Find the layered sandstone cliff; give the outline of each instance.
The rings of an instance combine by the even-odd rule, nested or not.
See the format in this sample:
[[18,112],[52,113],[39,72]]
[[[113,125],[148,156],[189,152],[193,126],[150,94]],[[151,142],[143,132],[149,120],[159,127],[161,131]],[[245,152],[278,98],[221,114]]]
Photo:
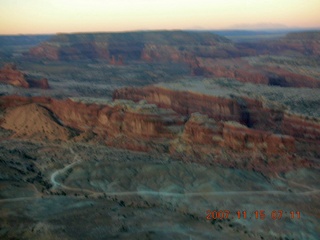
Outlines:
[[113,64],[116,58],[120,58],[119,62],[124,61],[120,59],[133,60],[156,61],[174,61],[185,62],[189,57],[198,55],[204,57],[219,57],[240,56],[241,52],[226,38],[211,33],[201,32],[167,31],[151,31],[149,32],[135,32],[113,33],[79,34],[60,34],[55,36],[49,40],[38,45],[30,49],[26,56],[39,59],[58,60],[96,59],[103,59],[108,60]]
[[48,79],[46,78],[36,79],[38,80],[28,78],[27,82],[29,83],[29,87],[32,88],[48,89],[50,88]]
[[194,157],[199,162],[207,164],[219,164],[230,167],[239,168],[243,168],[260,171],[267,173],[286,171],[293,168],[300,167],[307,167],[310,161],[297,158],[293,155],[296,151],[296,142],[294,138],[286,135],[274,134],[269,131],[265,131],[250,129],[245,126],[235,122],[217,122],[209,118],[205,115],[194,113],[185,125],[183,133],[176,139],[172,143],[170,147],[170,154],[174,157],[188,161],[194,161]]
[[[130,101],[118,101],[107,103],[101,103],[93,101],[83,101],[67,99],[68,100],[60,100],[42,97],[36,97],[30,98],[14,96],[1,97],[1,108],[6,110],[5,118],[2,122],[2,127],[7,129],[19,131],[19,129],[30,128],[27,126],[16,128],[10,127],[5,123],[12,122],[9,113],[15,109],[34,109],[30,107],[35,105],[39,108],[48,110],[53,117],[51,120],[45,119],[51,125],[57,124],[72,132],[75,140],[81,140],[85,136],[90,134],[108,145],[136,150],[148,151],[154,148],[168,148],[169,141],[177,135],[184,123],[184,118],[173,111],[160,109],[153,105],[143,103],[139,104],[134,104]],[[34,131],[26,136],[37,135],[39,129],[34,128]],[[35,111],[30,111],[30,117],[34,120],[32,117]],[[35,125],[38,122],[34,121]]]
[[[218,118],[214,119],[202,114],[189,112],[186,116],[168,109],[160,109],[154,105],[143,102],[134,103],[129,101],[100,102],[94,99],[72,99],[60,100],[42,97],[35,97],[31,98],[12,96],[2,96],[0,100],[1,109],[5,112],[1,122],[1,127],[14,131],[14,136],[25,138],[39,138],[52,140],[97,141],[111,146],[141,151],[154,151],[170,154],[173,158],[201,162],[205,164],[219,164],[231,167],[255,169],[264,172],[277,171],[283,171],[294,168],[316,164],[300,156],[296,144],[302,139],[311,138],[313,144],[319,144],[319,123],[313,122],[308,125],[299,122],[300,117],[284,115],[283,125],[278,128],[289,135],[276,133],[270,130],[260,130],[248,127],[235,121],[224,121]],[[213,108],[209,110],[198,105],[200,111],[206,111],[214,117],[219,115],[217,111],[224,111],[220,101],[220,108]],[[300,134],[296,135],[296,128],[300,128]],[[296,119],[289,125],[290,119]],[[212,106],[216,99],[211,99]],[[225,104],[225,109],[232,105]],[[170,96],[166,100],[168,105]]]
[[188,91],[178,91],[157,86],[148,86],[143,88],[124,88],[114,91],[113,99],[127,99],[135,101],[146,100],[147,102],[155,104],[160,107],[169,108],[183,115],[190,115],[197,112],[207,115],[217,121],[235,121],[253,129],[267,131],[271,131],[277,133],[289,135],[306,140],[319,140],[319,121],[308,119],[304,117],[286,113],[284,110],[266,107],[264,103],[258,100],[245,97],[219,97]]
[[247,61],[241,58],[221,59],[200,58],[196,58],[192,64],[190,65],[193,73],[196,75],[207,75],[217,77],[221,77],[235,79],[241,82],[246,82],[258,84],[262,84],[274,86],[289,87],[295,87],[299,88],[301,87],[316,88],[320,88],[320,80],[313,77],[292,72],[279,67],[269,66],[253,66]]
[[31,57],[43,59],[54,60],[70,60],[93,59],[109,59],[109,52],[106,48],[105,44],[101,44],[92,42],[78,43],[72,43],[65,45],[52,44],[48,42],[44,42],[38,46],[30,49],[29,53],[27,55]]
[[94,60],[101,59],[106,60],[113,65],[120,65],[134,61],[159,62],[177,62],[189,65],[191,75],[207,75],[217,77],[231,78],[243,82],[285,87],[297,87],[320,88],[320,81],[317,76],[303,72],[296,71],[294,63],[289,69],[278,65],[258,64],[249,63],[246,57],[253,56],[258,58],[262,55],[272,55],[296,58],[298,56],[317,57],[320,49],[320,32],[292,33],[280,39],[260,42],[235,44],[226,38],[211,33],[205,32],[163,31],[149,32],[106,33],[86,34],[59,34],[31,49],[25,55],[31,58],[54,60]]
[[16,65],[12,64],[6,64],[0,71],[0,82],[18,87],[29,88],[36,88],[47,89],[49,88],[49,84],[47,79],[45,78],[39,80],[31,79],[28,76],[17,69]]
[[160,107],[172,109],[182,115],[189,115],[192,113],[197,112],[208,115],[209,117],[219,121],[235,121],[250,127],[260,126],[258,128],[271,127],[267,122],[274,122],[273,115],[269,113],[275,110],[265,108],[262,102],[252,99],[244,97],[231,98],[212,96],[196,92],[188,91],[177,91],[167,88],[155,86],[148,86],[143,88],[135,88],[131,87],[119,89],[114,92],[113,99],[127,99],[135,101],[146,100],[147,102],[155,104]]
[[135,136],[139,138],[144,138],[148,139],[153,138],[172,138],[173,132],[168,129],[167,127],[175,124],[180,125],[183,123],[183,119],[179,115],[172,111],[158,109],[154,106],[147,104],[134,104],[130,101],[116,101],[108,104],[88,103],[71,100],[57,100],[53,99],[48,107],[67,125],[84,131],[90,129],[97,134],[102,134],[106,133],[109,136],[115,137],[124,133],[129,136]]
[[8,84],[19,87],[29,88],[29,84],[26,79],[24,74],[22,72],[18,71],[15,65],[11,64],[6,64],[0,71],[0,82]]
[[113,99],[127,99],[132,100],[136,102],[141,100],[145,100],[149,103],[155,104],[159,107],[172,109],[178,113],[182,115],[189,115],[194,112],[198,112],[209,115],[208,116],[217,120],[232,120],[242,122],[241,115],[241,110],[239,105],[236,100],[227,99],[220,97],[210,96],[199,93],[190,92],[186,91],[176,91],[169,89],[160,87],[152,86],[148,86],[143,88],[133,88],[129,87],[115,90],[113,95]]
[[279,55],[284,54],[298,56],[304,55],[317,57],[320,53],[320,31],[306,31],[304,32],[292,32],[281,38],[267,41],[247,42],[238,43],[236,47],[243,49],[251,49],[255,50],[255,55],[264,54],[274,54]]

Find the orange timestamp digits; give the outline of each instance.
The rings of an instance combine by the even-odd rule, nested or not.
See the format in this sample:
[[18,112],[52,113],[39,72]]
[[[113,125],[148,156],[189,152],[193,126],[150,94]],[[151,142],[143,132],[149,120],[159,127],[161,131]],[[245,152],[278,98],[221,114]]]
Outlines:
[[206,219],[209,220],[224,219],[228,219],[229,217],[230,211],[228,210],[207,210],[206,213]]
[[279,220],[283,218],[284,217],[289,217],[292,219],[300,219],[301,215],[300,211],[292,211],[288,212],[281,210],[273,210],[269,212],[267,212],[264,210],[258,210],[251,212],[247,212],[246,210],[242,211],[238,210],[239,211],[232,212],[229,210],[207,210],[206,213],[206,220],[210,220],[237,219],[255,219],[264,220],[267,218],[269,218],[273,220]]

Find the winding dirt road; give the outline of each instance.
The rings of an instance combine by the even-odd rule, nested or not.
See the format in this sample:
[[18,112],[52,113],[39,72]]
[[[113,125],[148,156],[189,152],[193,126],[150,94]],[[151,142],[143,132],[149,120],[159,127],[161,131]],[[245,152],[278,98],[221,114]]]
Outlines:
[[308,191],[299,192],[295,192],[271,191],[231,191],[209,192],[197,192],[175,193],[169,192],[147,191],[133,191],[111,192],[99,192],[87,189],[69,187],[57,181],[56,178],[58,175],[63,173],[74,166],[76,164],[81,162],[81,158],[74,152],[72,148],[70,148],[71,153],[75,155],[74,159],[76,161],[52,173],[51,178],[50,178],[54,188],[60,187],[60,188],[71,191],[78,191],[92,195],[117,196],[144,195],[171,197],[177,197],[200,196],[206,196],[239,195],[289,195],[293,196],[297,195],[300,196],[304,196],[316,194],[320,193],[320,189],[315,189],[308,186],[287,180],[283,178],[276,174],[276,176],[279,180],[284,181],[288,183],[308,189]]
[[[305,188],[308,190],[306,191],[296,192],[272,191],[230,191],[208,192],[197,192],[175,193],[169,192],[147,191],[133,191],[111,192],[100,192],[92,190],[80,188],[70,187],[65,185],[57,180],[57,177],[70,169],[77,164],[81,163],[82,161],[78,154],[77,155],[71,147],[69,149],[72,154],[74,154],[73,162],[60,169],[57,170],[51,174],[50,179],[52,185],[52,189],[58,189],[58,188],[70,191],[80,192],[88,194],[92,196],[127,196],[134,195],[147,196],[170,197],[175,197],[179,198],[197,196],[224,196],[237,195],[235,196],[244,195],[275,195],[306,196],[311,195],[320,194],[320,189],[315,189],[309,186],[291,181],[285,179],[276,174],[276,177],[280,180],[290,184]],[[35,196],[31,197],[25,197],[2,199],[1,198],[0,203],[14,201],[20,201],[29,200],[42,197],[40,196]]]

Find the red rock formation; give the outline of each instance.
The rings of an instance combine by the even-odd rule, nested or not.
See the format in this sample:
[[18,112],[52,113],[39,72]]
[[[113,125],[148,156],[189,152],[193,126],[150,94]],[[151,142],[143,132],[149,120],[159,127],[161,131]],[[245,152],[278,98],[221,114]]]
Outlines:
[[173,109],[173,110],[182,115],[189,115],[194,112],[200,112],[204,114],[208,114],[208,116],[217,120],[228,120],[241,121],[241,111],[239,106],[236,100],[212,96],[205,95],[200,93],[181,91],[176,91],[164,88],[152,86],[141,88],[127,88],[119,89],[114,92],[113,99],[127,99],[132,100],[136,102],[141,100],[145,100],[149,103],[155,104],[160,107]]
[[319,88],[320,86],[320,81],[314,78],[307,76],[295,73],[290,72],[286,70],[282,69],[278,67],[268,67],[264,69],[266,69],[268,77],[268,85],[273,85],[285,87],[295,87],[299,88],[302,87],[315,88]]
[[30,49],[28,54],[26,55],[31,56],[37,58],[44,58],[50,60],[59,60],[59,47],[57,46],[51,45],[47,43],[42,43],[42,44],[36,47]]
[[201,73],[196,75],[208,75],[218,77],[230,78],[235,79],[241,82],[248,82],[258,84],[273,85],[285,87],[299,87],[320,88],[320,81],[312,77],[290,72],[286,70],[279,67],[259,67],[250,65],[248,62],[240,58],[236,59],[216,59],[200,58],[196,58],[192,61],[195,63],[189,65],[191,66],[192,72]]
[[296,138],[297,139],[305,140],[315,142],[320,142],[320,122],[316,120],[307,119],[306,117],[299,116],[291,114],[284,114],[283,120],[281,125],[281,129],[284,134],[290,135]]
[[13,64],[6,64],[0,71],[0,82],[18,87],[29,88],[37,88],[48,89],[49,87],[48,80],[45,78],[38,80],[31,79],[23,73],[21,71],[17,70],[17,67]]
[[115,57],[116,56],[112,55],[110,61],[111,66],[112,65],[116,65],[116,62]]
[[167,61],[180,62],[184,60],[183,54],[179,50],[172,46],[160,45],[150,44],[146,44],[143,50],[142,49],[141,58],[142,60],[150,62],[151,61]]
[[185,126],[183,133],[180,138],[175,140],[170,147],[170,153],[174,158],[181,159],[188,161],[195,161],[207,164],[222,164],[220,165],[236,168],[244,168],[252,170],[260,171],[267,174],[271,174],[296,168],[303,167],[307,167],[316,164],[304,159],[293,155],[296,151],[296,143],[294,138],[289,136],[274,134],[272,132],[250,129],[244,126],[234,122],[216,122],[206,116],[198,114],[193,114]]
[[268,155],[279,154],[291,152],[295,152],[295,140],[293,137],[285,135],[278,135],[271,132],[251,129],[245,127],[234,123],[227,122],[223,124],[222,136],[223,141],[221,144],[230,148],[233,150],[241,152],[242,151],[254,150],[258,150]]
[[7,109],[2,122],[1,120],[1,127],[11,130],[15,132],[14,137],[43,140],[42,139],[58,140],[62,140],[66,141],[70,136],[70,129],[66,128],[57,122],[48,109],[45,108],[36,103],[29,104],[25,104],[11,109]]
[[224,121],[235,121],[250,127],[253,127],[259,129],[276,129],[276,126],[271,126],[279,120],[276,119],[281,119],[283,113],[272,109],[265,108],[262,102],[257,100],[244,97],[232,98],[227,98],[212,96],[194,92],[184,91],[177,91],[161,87],[152,86],[148,86],[143,88],[124,88],[115,90],[113,97],[115,99],[126,99],[135,101],[146,100],[147,102],[155,104],[159,107],[172,109],[178,113],[185,116],[192,114],[190,113],[198,112],[209,116],[217,121],[223,120]]
[[34,58],[51,60],[55,61],[60,60],[70,60],[93,59],[109,59],[109,52],[106,48],[106,44],[101,44],[93,42],[76,43],[62,44],[63,45],[55,44],[50,44],[49,42],[45,42],[37,46],[30,49],[26,56]]
[[[141,151],[158,151],[171,154],[175,158],[206,163],[219,164],[233,167],[255,169],[263,172],[274,171],[283,171],[296,167],[306,166],[314,164],[292,153],[299,153],[296,149],[296,142],[294,137],[288,135],[296,135],[297,128],[302,133],[296,136],[304,139],[313,134],[315,143],[319,143],[319,124],[314,123],[302,124],[299,117],[284,116],[283,131],[289,134],[285,135],[275,134],[271,131],[251,129],[236,122],[224,121],[217,122],[209,117],[198,114],[192,114],[189,120],[184,124],[184,118],[171,110],[160,109],[153,105],[142,103],[135,104],[130,101],[118,101],[106,103],[100,103],[89,101],[82,102],[70,99],[60,100],[42,97],[35,97],[31,98],[14,96],[2,96],[0,100],[0,107],[11,115],[5,114],[7,120],[19,111],[13,109],[22,109],[21,106],[35,106],[23,108],[32,111],[41,109],[41,114],[32,116],[44,116],[54,122],[50,123],[50,129],[44,133],[47,139],[56,139],[58,132],[64,132],[64,139],[70,132],[78,132],[78,136],[72,139],[81,141],[81,135],[97,137],[107,145]],[[29,136],[43,136],[35,131],[39,128],[31,121],[19,121],[19,127],[1,122],[1,127],[9,127],[15,131],[21,129]],[[48,135],[52,129],[56,134],[53,138]],[[317,128],[313,132],[309,128]],[[28,123],[27,128],[23,123]],[[28,131],[32,126],[32,132]]]
[[85,131],[88,129],[92,129],[96,133],[106,133],[111,136],[115,137],[120,134],[126,134],[126,136],[150,139],[151,138],[172,138],[172,132],[167,129],[167,126],[175,125],[176,124],[181,125],[183,120],[175,113],[168,111],[158,111],[152,112],[152,109],[144,108],[145,106],[141,106],[141,109],[130,108],[130,104],[123,103],[115,104],[114,106],[106,104],[107,105],[89,104],[68,100],[52,100],[52,103],[48,106],[66,125]]
[[87,34],[59,34],[45,42],[31,49],[26,56],[43,59],[56,60],[95,59],[105,59],[110,60],[111,55],[117,56],[122,55],[125,59],[132,60],[157,61],[164,62],[186,62],[186,55],[198,56],[207,58],[230,57],[235,57],[246,56],[250,51],[247,50],[237,49],[231,41],[224,37],[209,33],[199,32],[167,31],[154,31],[150,32],[107,33]]
[[[50,110],[64,126],[83,132],[91,132],[104,139],[106,144],[114,146],[138,150],[150,150],[150,144],[155,146],[154,141],[161,140],[161,144],[169,144],[168,141],[176,136],[177,132],[183,125],[183,118],[172,111],[158,109],[153,105],[137,104],[117,102],[110,104],[86,103],[70,100],[59,100],[42,97],[38,97],[28,98],[16,96],[6,96],[1,98],[0,104],[3,109],[11,108],[23,105],[34,103],[40,104]],[[125,138],[125,141],[120,141],[121,138]]]
[[304,55],[308,55],[319,56],[320,54],[320,32],[318,31],[310,31],[308,32],[299,32],[291,33],[287,34],[284,38],[277,40],[271,41],[268,45],[271,51],[279,52],[279,50],[281,51],[285,51],[289,50],[298,52]]
[[319,140],[319,129],[320,125],[317,121],[305,120],[305,118],[294,115],[290,116],[283,111],[264,107],[263,103],[257,100],[243,97],[241,98],[226,98],[211,96],[193,92],[177,91],[160,87],[152,86],[141,88],[124,88],[114,91],[113,99],[128,99],[136,102],[142,100],[155,104],[160,107],[172,109],[178,113],[186,116],[196,112],[205,114],[217,121],[235,121],[245,125],[251,128],[258,129],[265,131],[271,131],[302,138],[308,140],[314,139]]
[[114,55],[113,54],[109,63],[112,65],[122,65],[124,64],[123,57],[120,55],[118,55],[117,61]]
[[28,82],[30,86],[30,88],[38,88],[43,89],[47,89],[51,88],[49,86],[48,79],[44,78],[43,78],[39,80],[30,80],[29,78]]
[[217,146],[227,148],[237,152],[254,151],[258,150],[267,155],[280,154],[286,152],[295,152],[295,140],[293,137],[282,135],[276,135],[271,132],[252,129],[247,128],[247,127],[236,122],[216,122],[205,115],[194,113],[185,125],[183,136],[184,141],[190,144],[198,144],[209,145],[217,147]]
[[288,34],[284,37],[279,39],[266,41],[248,42],[242,42],[236,44],[237,48],[243,51],[250,51],[254,50],[254,55],[265,55],[263,54],[272,55],[277,55],[281,54],[295,56],[303,55],[308,56],[316,56],[316,57],[320,55],[320,31],[308,31],[306,32],[293,32]]
[[6,64],[0,71],[0,82],[8,84],[19,87],[29,88],[29,84],[26,79],[24,74],[18,70],[14,64]]

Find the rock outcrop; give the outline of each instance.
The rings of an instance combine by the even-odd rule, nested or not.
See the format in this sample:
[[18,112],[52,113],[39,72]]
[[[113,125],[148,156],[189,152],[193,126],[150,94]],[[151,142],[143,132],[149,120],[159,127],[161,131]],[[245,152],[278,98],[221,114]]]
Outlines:
[[38,104],[34,103],[30,103],[13,108],[8,110],[5,114],[4,119],[2,119],[1,127],[15,132],[15,137],[26,138],[38,139],[61,140],[68,140],[71,133],[67,128],[63,126],[56,120],[54,116],[49,110],[42,106]]
[[[201,32],[167,31],[151,31],[149,32],[136,32],[114,33],[78,34],[59,34],[35,47],[30,49],[26,56],[39,59],[58,60],[95,59],[104,59],[108,60],[112,63],[116,62],[114,58],[118,56],[127,60],[162,61],[166,61],[185,62],[191,56],[198,55],[202,57],[219,57],[240,56],[239,50],[235,48],[231,41],[223,37],[211,33]],[[123,62],[119,58],[118,63]]]
[[242,82],[249,82],[251,83],[285,87],[297,87],[320,88],[320,80],[314,75],[310,76],[306,73],[297,72],[283,68],[279,66],[249,63],[244,57],[253,56],[259,58],[260,55],[293,56],[319,56],[320,47],[319,40],[320,32],[292,33],[280,39],[260,42],[235,44],[226,38],[211,33],[205,32],[163,31],[155,31],[153,32],[102,33],[90,34],[59,34],[35,47],[31,48],[25,55],[31,58],[54,60],[78,60],[89,59],[93,60],[100,59],[106,60],[113,65],[121,65],[124,63],[123,58],[126,62],[135,61],[158,62],[176,62],[185,64],[189,66],[191,75],[205,75],[217,77],[233,78]]
[[205,115],[194,113],[185,125],[183,134],[173,142],[170,148],[170,154],[177,158],[192,161],[196,158],[198,162],[209,164],[219,164],[230,167],[239,168],[245,168],[253,170],[261,171],[265,173],[284,171],[291,169],[298,166],[307,166],[308,161],[302,161],[297,158],[292,157],[292,153],[296,152],[296,143],[293,137],[285,135],[273,134],[272,132],[250,129],[236,122],[217,122],[209,118]]
[[106,48],[105,44],[101,44],[89,42],[83,43],[71,43],[66,45],[64,44],[60,45],[56,44],[51,44],[48,42],[44,42],[38,46],[30,49],[29,53],[26,55],[28,56],[36,58],[52,60],[70,60],[93,59],[109,59],[109,52]]
[[32,79],[28,79],[29,87],[32,88],[48,89],[50,88],[49,83],[47,78],[41,78],[43,79],[36,80]]
[[145,100],[149,103],[155,104],[159,107],[164,108],[168,108],[172,109],[178,113],[185,116],[189,115],[194,112],[199,112],[205,114],[207,114],[210,118],[214,118],[216,120],[232,120],[242,122],[241,117],[241,110],[239,105],[236,100],[229,99],[218,97],[205,95],[200,93],[191,92],[183,91],[175,91],[170,89],[159,87],[152,86],[148,86],[143,88],[133,88],[129,87],[115,90],[113,95],[113,99],[125,99],[132,100],[136,102],[141,100]]
[[30,49],[28,54],[25,55],[31,56],[35,58],[42,58],[50,60],[59,60],[59,48],[56,46],[45,43],[42,43],[36,47]]
[[136,101],[145,100],[149,103],[155,104],[159,107],[172,109],[181,115],[188,116],[195,112],[207,115],[217,121],[236,121],[249,127],[261,129],[271,128],[269,122],[275,122],[282,117],[282,113],[275,110],[263,107],[263,102],[245,97],[237,97],[231,98],[212,96],[190,91],[178,91],[167,88],[155,86],[148,86],[143,88],[137,88],[129,87],[115,90],[113,96],[114,99],[126,99]]
[[312,142],[320,142],[320,122],[315,120],[308,119],[307,117],[304,117],[286,113],[286,114],[283,115],[283,121],[282,119],[281,129],[284,134],[290,135],[296,138],[296,139],[300,139]]
[[29,84],[26,79],[24,74],[18,70],[14,64],[6,64],[0,71],[0,82],[8,84],[19,87],[28,88],[30,87]]
[[305,32],[296,32],[288,33],[286,36],[279,39],[269,41],[265,41],[256,43],[243,43],[239,45],[245,48],[256,49],[257,54],[276,54],[289,53],[293,55],[300,56],[298,55],[316,56],[316,57],[320,55],[320,31],[307,31]]
[[[283,171],[293,168],[313,166],[315,163],[299,156],[299,152],[296,146],[299,141],[308,139],[314,144],[319,144],[319,123],[314,122],[303,125],[298,116],[293,116],[290,124],[290,116],[284,115],[282,125],[278,127],[283,133],[276,133],[271,130],[266,130],[250,128],[236,121],[224,121],[220,119],[216,120],[203,114],[188,112],[188,116],[179,114],[169,109],[163,109],[151,104],[142,101],[135,103],[131,101],[119,100],[111,102],[100,102],[94,99],[72,99],[60,100],[42,97],[35,97],[31,98],[12,96],[2,96],[0,100],[0,108],[6,111],[1,122],[1,127],[14,131],[14,136],[29,138],[42,138],[52,140],[97,141],[111,146],[141,151],[154,151],[170,154],[173,158],[201,162],[205,164],[219,164],[230,167],[254,169],[262,172]],[[295,131],[299,128],[300,132],[298,136]],[[207,112],[216,117],[216,113]],[[215,99],[210,99],[212,104]],[[198,110],[207,111],[205,108]]]
[[114,91],[113,99],[126,99],[136,101],[145,100],[149,103],[155,104],[159,107],[172,109],[178,113],[185,116],[189,116],[193,113],[197,112],[207,115],[217,121],[234,121],[256,130],[269,131],[276,133],[288,135],[304,141],[319,141],[320,134],[319,129],[320,125],[318,121],[309,119],[305,117],[289,114],[280,109],[274,109],[266,107],[264,103],[258,100],[245,97],[224,98],[197,93],[189,91],[178,91],[156,86],[149,86],[142,88],[124,88]]
[[183,125],[183,120],[179,115],[172,111],[159,109],[152,105],[146,104],[134,104],[130,101],[116,101],[112,103],[104,104],[79,102],[72,100],[57,100],[53,99],[48,107],[67,125],[84,131],[90,129],[97,134],[105,134],[109,136],[115,137],[121,134],[125,134],[128,136],[135,136],[139,138],[149,139],[158,138],[172,138],[173,132],[166,127],[173,125]]
[[47,79],[45,78],[38,80],[32,79],[17,69],[16,65],[12,64],[6,64],[0,71],[0,82],[18,87],[29,88],[36,88],[47,89],[49,88],[49,84]]
[[205,75],[217,77],[221,77],[235,79],[241,82],[247,82],[257,84],[262,84],[274,86],[289,87],[295,87],[299,88],[301,87],[316,88],[320,88],[320,80],[312,77],[291,72],[288,71],[279,67],[263,66],[253,66],[249,64],[249,62],[241,58],[223,59],[195,58],[191,64],[190,63],[191,71],[196,75]]
[[[14,109],[26,106],[37,104],[37,106],[45,108],[55,116],[57,123],[68,129],[72,129],[73,133],[77,133],[78,140],[82,138],[81,135],[88,135],[89,132],[108,145],[130,149],[144,151],[148,151],[156,148],[168,148],[171,139],[175,137],[181,129],[184,123],[184,118],[171,110],[158,109],[155,105],[145,104],[146,103],[136,104],[130,101],[116,101],[111,103],[84,102],[70,99],[64,100],[60,100],[42,97],[29,98],[13,96],[1,97],[1,107],[4,109]],[[19,131],[22,127],[14,129],[5,124],[1,124],[3,128]],[[35,125],[37,121],[33,118]],[[25,126],[23,128],[30,128]]]

